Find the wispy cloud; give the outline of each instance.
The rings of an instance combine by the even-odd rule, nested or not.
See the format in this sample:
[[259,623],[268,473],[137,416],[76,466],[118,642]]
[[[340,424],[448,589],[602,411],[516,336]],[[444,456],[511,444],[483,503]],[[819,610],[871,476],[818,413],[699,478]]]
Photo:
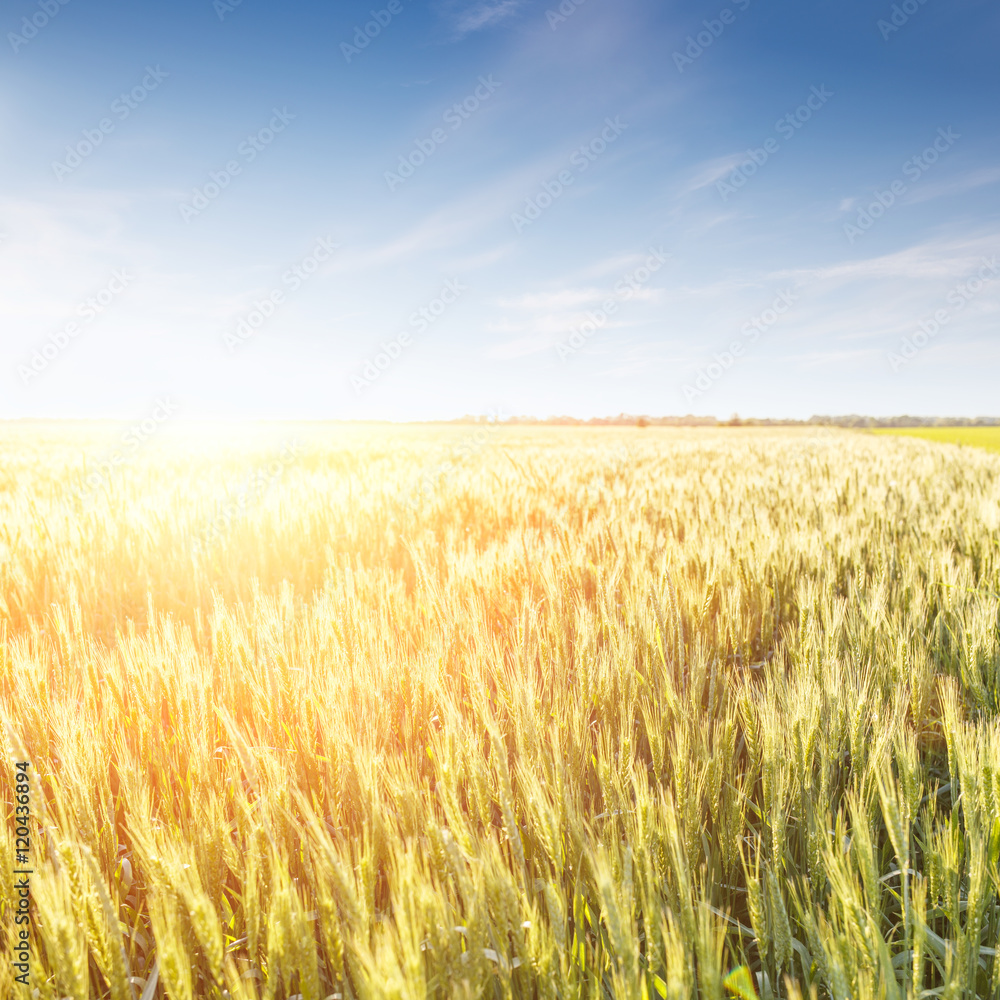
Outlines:
[[[497,332],[514,332],[520,329],[533,328],[533,332],[528,332],[524,335],[492,345],[484,351],[484,357],[491,360],[507,360],[525,357],[551,350],[586,319],[586,314],[580,314],[572,317],[562,317],[552,316],[536,318],[527,324],[512,324],[500,323],[491,325],[491,329]],[[612,331],[629,328],[635,325],[622,319],[605,323],[600,329],[602,335]]]
[[512,299],[499,300],[498,305],[505,307],[527,309],[561,309],[577,307],[593,303],[599,302],[604,295],[600,289],[592,288],[584,289],[566,289],[554,292],[528,293]]
[[746,153],[736,153],[706,161],[698,165],[692,175],[682,187],[680,195],[687,195],[695,192],[716,182],[731,173],[746,157]]
[[489,0],[466,8],[457,14],[454,25],[455,32],[459,37],[491,26],[515,14],[519,8],[523,6],[523,0]]
[[989,167],[966,173],[958,177],[952,178],[931,184],[923,184],[913,190],[907,201],[914,202],[921,202],[943,197],[959,195],[1000,181],[1000,168]]
[[646,260],[647,254],[635,252],[618,254],[601,258],[594,263],[581,268],[567,279],[568,284],[575,281],[589,281],[614,275],[619,276],[630,269],[637,267]]
[[[401,260],[425,256],[430,250],[452,250],[488,233],[492,225],[509,214],[524,190],[530,190],[538,171],[535,165],[528,169],[518,169],[437,206],[407,228],[398,228],[393,236],[381,243],[346,254],[334,264],[334,269],[349,270],[377,269]],[[508,254],[512,248],[511,241],[498,246],[494,245],[479,252],[472,260],[475,265],[481,266]],[[469,269],[471,261],[465,260],[464,267]]]
[[[906,203],[920,203],[943,197],[957,196],[1000,181],[1000,167],[986,167],[934,182],[921,181],[905,194]],[[857,205],[866,200],[857,196],[846,196],[838,204],[838,212],[845,213],[853,211]]]
[[[574,289],[568,288],[561,291],[530,293],[511,299],[499,300],[497,306],[517,310],[517,318],[496,320],[485,325],[490,332],[509,335],[510,339],[492,345],[483,353],[486,358],[503,360],[528,356],[549,350],[562,341],[574,330],[580,328],[593,314],[592,310],[609,298],[614,298],[613,293],[596,288]],[[631,291],[628,302],[635,303],[656,304],[662,296],[662,289],[639,288]],[[634,321],[618,318],[610,319],[606,317],[599,327],[602,333],[634,326]]]
[[918,281],[959,279],[980,263],[981,259],[995,254],[1000,243],[1000,236],[994,232],[960,238],[934,238],[894,252],[864,259],[844,262],[809,270],[799,269],[772,272],[770,277],[777,280],[792,278],[806,279],[811,278],[829,282],[874,279],[900,278]]

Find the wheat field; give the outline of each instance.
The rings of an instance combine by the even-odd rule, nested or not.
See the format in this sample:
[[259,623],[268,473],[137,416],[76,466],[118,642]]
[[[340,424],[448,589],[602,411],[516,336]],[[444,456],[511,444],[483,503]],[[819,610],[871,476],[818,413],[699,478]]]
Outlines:
[[961,446],[985,448],[994,451],[1000,451],[1000,427],[996,426],[966,427],[956,426],[954,427],[931,427],[889,428],[874,430],[875,434],[917,436],[927,440],[949,443]]
[[67,998],[403,998],[1000,997],[1000,728],[1000,456],[908,438],[825,430],[330,426],[271,427],[225,440],[191,432],[152,441],[120,466],[99,471],[109,432],[80,425],[4,425],[0,430],[0,708],[7,747],[0,776],[8,805],[0,843],[4,871],[15,870],[15,763],[30,761],[32,934],[27,987],[10,962],[18,903],[12,875],[0,878],[0,997]]

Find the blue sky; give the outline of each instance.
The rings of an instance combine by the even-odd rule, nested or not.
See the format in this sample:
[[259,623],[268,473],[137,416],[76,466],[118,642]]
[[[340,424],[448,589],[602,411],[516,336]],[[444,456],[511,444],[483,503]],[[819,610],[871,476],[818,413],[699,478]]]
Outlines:
[[188,418],[228,416],[424,419],[475,413],[598,415],[628,413],[807,417],[815,413],[996,415],[1000,369],[1000,146],[997,45],[1000,9],[986,1],[653,3],[642,0],[461,0],[276,4],[262,0],[185,0],[159,5],[93,0],[11,0],[0,16],[0,324],[0,416],[139,416],[166,394]]

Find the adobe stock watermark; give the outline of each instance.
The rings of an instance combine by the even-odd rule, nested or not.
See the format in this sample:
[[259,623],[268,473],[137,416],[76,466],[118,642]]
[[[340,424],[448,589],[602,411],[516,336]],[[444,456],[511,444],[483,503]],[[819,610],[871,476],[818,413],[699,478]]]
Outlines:
[[920,322],[916,331],[908,337],[902,337],[898,351],[887,353],[887,359],[893,371],[897,373],[918,355],[954,317],[958,313],[988,285],[995,279],[1000,271],[996,256],[989,259],[983,258],[982,265],[975,276],[956,286],[945,297],[950,308],[940,308],[935,311],[933,316]]
[[713,387],[736,362],[746,354],[747,346],[755,343],[761,335],[771,329],[796,301],[796,297],[790,288],[778,293],[769,307],[743,325],[739,333],[746,339],[732,341],[728,346],[728,350],[714,353],[712,361],[698,368],[696,377],[693,384],[686,384],[681,388],[688,402],[696,400]]
[[[726,28],[735,22],[736,14],[731,8],[723,8],[715,19],[703,21],[704,28],[695,35],[689,35],[686,40],[687,44],[683,53],[677,51],[673,52],[673,58],[679,73],[683,73],[684,69],[692,64],[698,58],[722,35]],[[752,0],[736,0],[734,5],[740,13],[745,12]]]
[[[402,354],[405,349],[412,345],[412,333],[406,329],[392,339],[379,345],[381,350],[364,364],[359,374],[352,375],[350,381],[357,395],[373,384]],[[439,295],[410,315],[409,324],[419,334],[425,333],[460,297],[468,288],[457,279],[447,280]]]
[[625,274],[614,286],[614,295],[604,300],[598,308],[587,313],[587,319],[571,332],[570,336],[556,345],[557,354],[565,360],[583,347],[588,339],[604,328],[612,316],[617,312],[619,305],[631,300],[651,278],[673,256],[661,247],[657,249],[651,247],[645,263],[632,272]]
[[559,24],[563,23],[569,19],[587,0],[562,0],[556,10],[546,10],[546,18],[552,30],[556,30]]
[[108,307],[135,279],[123,269],[113,271],[110,281],[99,292],[80,303],[77,308],[77,314],[82,322],[70,321],[61,329],[50,335],[49,339],[33,352],[27,364],[22,364],[17,367],[17,373],[25,386],[46,370],[52,362],[68,349],[72,341],[82,333],[86,327],[93,323]]
[[629,126],[620,120],[620,115],[614,119],[606,118],[604,128],[596,137],[573,152],[569,158],[570,169],[563,169],[554,177],[542,185],[542,190],[532,197],[527,198],[523,209],[510,215],[516,233],[521,233],[526,227],[538,219],[542,213],[558,200],[575,181],[575,174],[580,174],[586,171],[617,139]]
[[284,476],[287,470],[301,455],[301,445],[295,440],[283,445],[277,457],[265,465],[256,466],[234,493],[229,495],[225,503],[219,505],[213,519],[198,530],[194,545],[196,551],[205,549],[221,541],[234,525],[247,516],[267,495]]
[[[413,175],[435,152],[449,137],[449,133],[443,127],[437,127],[425,138],[415,140],[412,150],[404,156],[400,156],[396,171],[386,171],[384,176],[390,192],[394,191]],[[479,76],[477,87],[467,97],[451,106],[443,115],[443,122],[450,127],[451,132],[458,131],[466,121],[482,107],[501,85],[493,79],[492,74],[487,77]]]
[[[178,208],[182,219],[186,224],[199,215],[228,188],[233,179],[242,173],[243,167],[240,161],[234,158],[228,161],[221,170],[210,172],[208,182],[200,188],[195,188],[190,202],[180,202]],[[247,137],[237,148],[237,154],[248,164],[253,162],[297,116],[288,112],[286,108],[279,109],[274,107],[272,116],[267,125]]]
[[474,431],[466,435],[452,451],[452,455],[433,465],[425,466],[419,473],[418,485],[411,489],[401,501],[402,505],[412,512],[418,511],[421,501],[429,499],[439,486],[441,479],[453,471],[461,460],[472,457],[490,442],[506,417],[501,406],[489,411],[485,422]]
[[213,8],[217,14],[220,22],[224,21],[226,16],[234,11],[242,4],[243,0],[213,0]]
[[354,56],[359,55],[403,10],[402,0],[389,0],[385,8],[378,10],[370,10],[371,19],[361,26],[356,26],[353,38],[353,45],[342,41],[340,48],[348,64]]
[[287,300],[288,295],[297,292],[320,268],[324,263],[328,262],[339,245],[333,242],[331,238],[321,238],[307,255],[282,274],[280,285],[274,288],[263,298],[255,301],[249,311],[238,319],[234,331],[227,331],[223,336],[223,341],[231,353],[254,336]]
[[901,29],[928,0],[904,0],[901,4],[893,4],[891,8],[891,15],[889,20],[881,19],[877,21],[876,26],[884,40],[888,40],[890,36]]
[[[747,150],[746,159],[739,164],[729,176],[716,182],[716,186],[724,202],[732,195],[745,186],[750,177],[757,173],[781,147],[777,139],[770,137],[759,147]],[[814,113],[819,111],[833,95],[824,84],[819,87],[813,86],[809,96],[803,104],[776,122],[774,128],[786,142],[811,119]]]
[[[884,191],[876,189],[875,198],[868,206],[859,210],[854,224],[845,222],[843,229],[848,241],[852,245],[910,190],[900,177],[891,181]],[[901,170],[904,176],[915,182],[919,180],[961,136],[949,127],[938,129],[938,133],[932,144],[921,153],[912,157],[903,164]]]
[[30,18],[26,16],[22,18],[20,32],[8,32],[8,39],[15,54],[37,36],[70,0],[40,0],[37,4],[38,9]]
[[[115,131],[116,123],[111,117],[103,117],[94,129],[83,129],[82,138],[74,144],[66,146],[66,157],[60,161],[53,161],[52,166],[56,178],[61,181],[79,167],[103,142],[105,137]],[[119,122],[125,121],[170,74],[158,65],[155,67],[145,66],[145,75],[140,83],[118,96],[111,104],[109,110]]]
[[155,436],[163,425],[177,414],[179,406],[171,397],[165,396],[154,401],[154,405],[148,414],[129,426],[120,436],[120,447],[108,452],[93,462],[88,461],[82,485],[75,493],[77,499],[86,502],[92,500],[98,490],[107,486],[115,475],[132,462],[143,446]]

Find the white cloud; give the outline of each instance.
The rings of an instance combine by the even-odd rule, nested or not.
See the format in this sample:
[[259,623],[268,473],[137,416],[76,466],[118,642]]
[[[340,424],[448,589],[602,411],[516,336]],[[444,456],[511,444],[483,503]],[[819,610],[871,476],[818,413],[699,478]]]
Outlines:
[[[333,266],[335,270],[379,269],[393,262],[426,255],[428,251],[455,249],[475,237],[487,234],[491,226],[517,209],[525,194],[533,192],[541,178],[548,177],[562,162],[562,158],[550,157],[516,169],[453,199],[428,213],[418,222],[382,244],[341,255]],[[509,242],[484,253],[496,253],[496,260],[510,252],[513,243]],[[508,231],[514,236],[513,226]]]
[[1000,181],[1000,168],[989,167],[970,172],[958,177],[930,184],[922,183],[913,190],[906,201],[914,203],[927,201],[938,198],[959,195]]
[[[520,326],[523,331],[533,327],[534,332],[492,345],[484,351],[484,358],[495,360],[506,360],[528,356],[550,350],[563,341],[588,318],[585,313],[559,317],[553,316],[541,317]],[[610,331],[631,327],[633,324],[623,321],[609,321],[601,325],[598,332],[602,336]],[[515,332],[518,328],[518,324],[491,324],[491,329],[500,332]]]
[[492,2],[483,2],[467,8],[458,14],[455,26],[456,33],[460,36],[489,27],[513,15],[522,5],[522,0],[492,0]]
[[716,182],[731,173],[746,157],[746,153],[735,153],[707,161],[698,165],[693,175],[683,186],[680,193],[684,195],[693,193]]
[[493,360],[508,360],[539,353],[553,347],[557,340],[553,338],[524,337],[505,342],[488,348],[484,353],[485,358]]
[[72,319],[80,296],[94,293],[107,281],[113,268],[132,264],[144,249],[122,237],[122,217],[129,204],[128,197],[97,192],[83,195],[71,194],[50,198],[48,203],[25,199],[0,198],[0,217],[5,238],[0,250],[3,255],[3,266],[0,270],[0,315],[9,336]]
[[568,280],[575,281],[587,281],[605,277],[613,274],[620,275],[643,264],[648,257],[648,253],[623,253],[601,259],[579,270]]
[[498,305],[510,308],[548,310],[577,307],[599,302],[606,294],[599,289],[593,288],[585,289],[568,289],[552,292],[527,293],[512,299],[503,299],[498,301]]
[[896,278],[923,280],[960,278],[981,263],[983,257],[993,257],[1000,246],[1000,234],[989,233],[960,239],[937,238],[925,241],[892,253],[810,269],[801,269],[774,272],[770,277],[779,280],[790,277],[806,278],[810,277],[825,281],[842,281]]

